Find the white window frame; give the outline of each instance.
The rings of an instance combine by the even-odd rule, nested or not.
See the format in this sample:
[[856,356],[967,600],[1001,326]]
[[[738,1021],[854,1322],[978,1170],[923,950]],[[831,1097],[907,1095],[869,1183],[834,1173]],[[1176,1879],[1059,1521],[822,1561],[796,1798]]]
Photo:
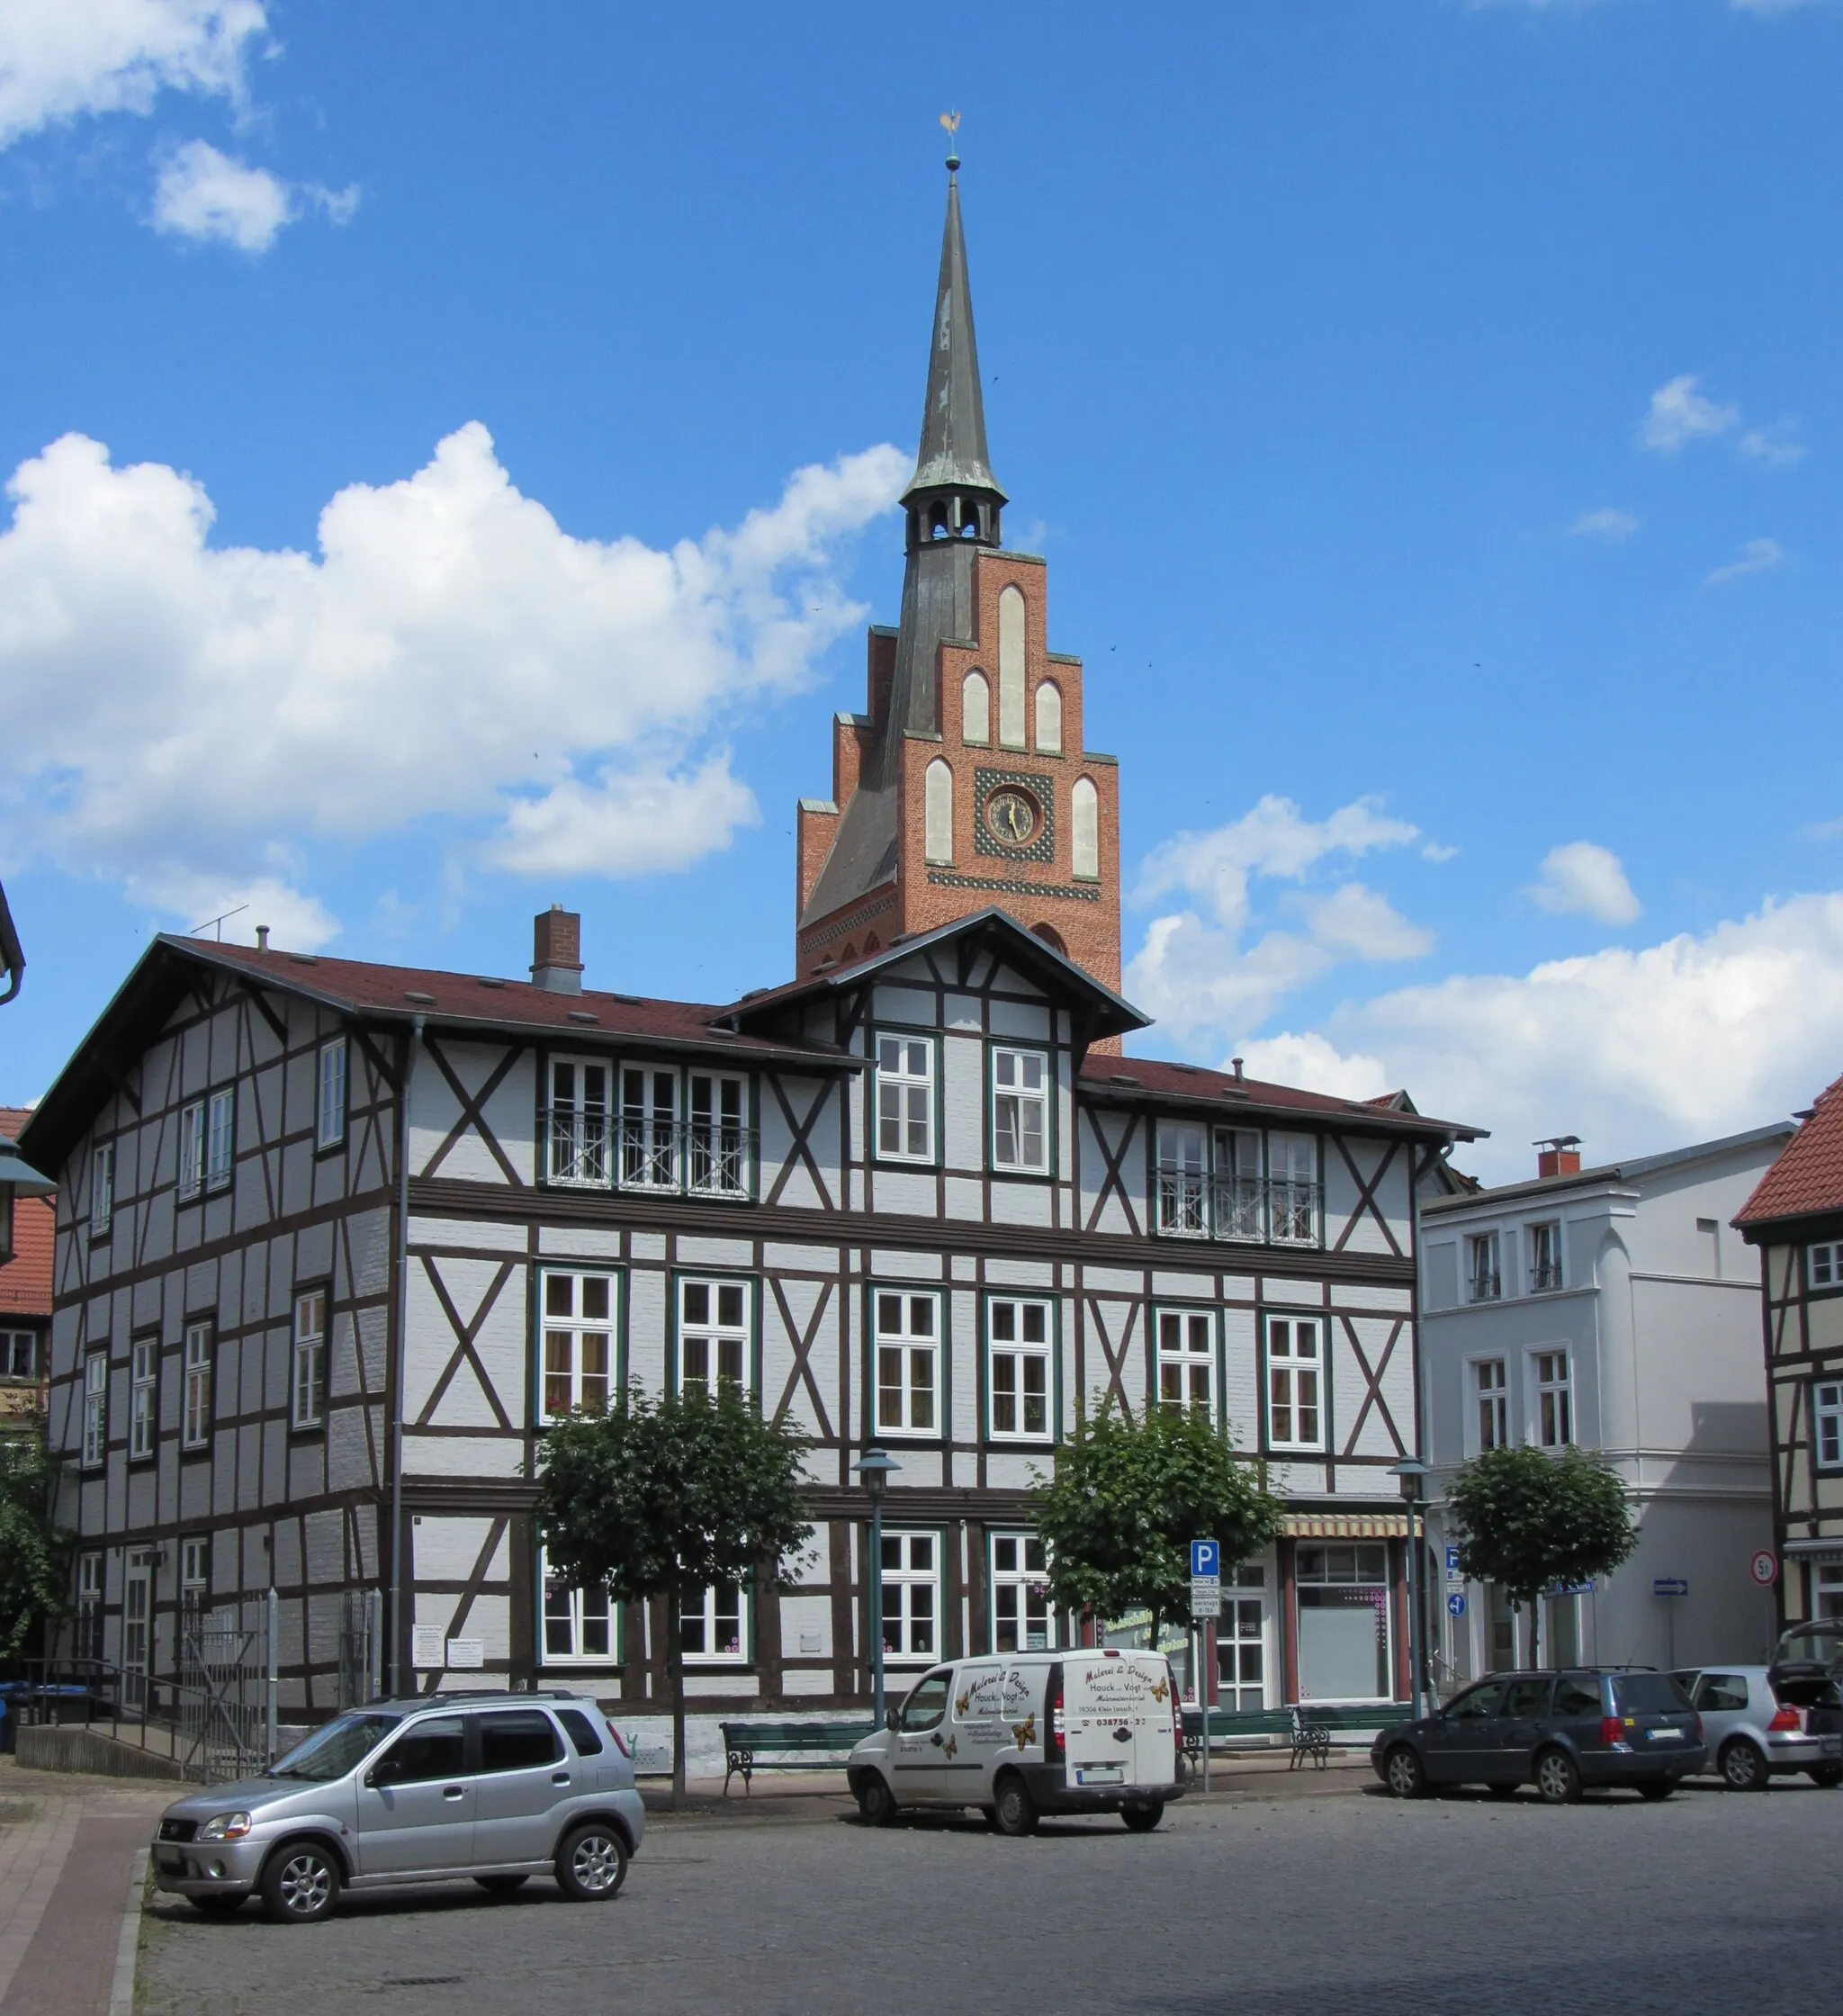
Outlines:
[[108,1237],[112,1228],[114,1206],[116,1146],[112,1140],[95,1144],[92,1156],[89,1234],[94,1240]]
[[[1223,1577],[1223,1593],[1216,1635],[1218,1698],[1227,1712],[1262,1713],[1268,1707],[1268,1682],[1272,1665],[1271,1644],[1272,1613],[1268,1603],[1264,1570],[1245,1566]],[[1244,1652],[1251,1648],[1255,1652],[1260,1678],[1251,1680],[1243,1677]],[[1224,1678],[1221,1670],[1224,1653],[1229,1654],[1235,1670],[1233,1678]],[[1244,1629],[1251,1610],[1256,1625],[1252,1634]],[[1262,1576],[1259,1583],[1242,1580],[1250,1572]],[[1260,1698],[1249,1703],[1241,1696],[1256,1693]],[[1233,1704],[1224,1697],[1232,1693]]]
[[178,1593],[182,1608],[203,1609],[208,1606],[211,1594],[211,1537],[208,1534],[185,1535],[181,1538]]
[[1843,1469],[1843,1381],[1821,1381],[1813,1382],[1812,1402],[1813,1461],[1817,1468],[1827,1471]]
[[[1557,1219],[1533,1222],[1526,1228],[1527,1242],[1528,1292],[1533,1294],[1560,1292],[1564,1284],[1560,1221]],[[1544,1278],[1544,1267],[1539,1257],[1539,1239],[1547,1235],[1551,1254],[1546,1271],[1550,1278]]]
[[1843,1288],[1843,1241],[1814,1242],[1806,1247],[1806,1270],[1808,1288],[1812,1292],[1823,1292]]
[[643,1062],[625,1062],[619,1067],[616,1081],[618,1098],[618,1184],[624,1189],[659,1192],[678,1191],[679,1184],[679,1135],[683,1106],[683,1087],[678,1068]]
[[[695,1619],[701,1627],[706,1649],[697,1652],[683,1649],[680,1654],[687,1667],[718,1665],[734,1666],[750,1664],[751,1622],[751,1592],[744,1583],[731,1585],[714,1585],[681,1595],[679,1625],[682,1644],[685,1625]],[[735,1619],[735,1637],[719,1646],[716,1642],[728,1619]],[[733,1598],[733,1609],[726,1602],[719,1608],[720,1598]]]
[[342,1033],[320,1044],[317,1057],[317,1148],[328,1151],[345,1144],[347,1130],[349,1058],[347,1040]]
[[[1473,1454],[1510,1445],[1509,1390],[1506,1360],[1499,1356],[1470,1360],[1467,1368],[1470,1374]],[[1487,1439],[1487,1414],[1492,1421],[1495,1439]]]
[[[882,1531],[884,1559],[878,1564],[885,1665],[930,1666],[941,1659],[944,1534],[937,1528],[886,1528]],[[930,1566],[915,1567],[915,1543],[928,1544]],[[928,1590],[927,1616],[922,1616],[913,1598],[915,1590]],[[888,1566],[894,1550],[897,1566]],[[929,1641],[924,1646],[916,1642],[922,1635]]]
[[1210,1130],[1200,1120],[1162,1120],[1158,1122],[1155,1182],[1156,1228],[1164,1237],[1205,1239],[1211,1236]]
[[[1466,1292],[1468,1304],[1493,1303],[1503,1299],[1502,1244],[1500,1233],[1496,1228],[1466,1235]],[[1488,1259],[1488,1265],[1480,1264]]]
[[552,1055],[546,1058],[545,1179],[551,1185],[601,1189],[610,1186],[609,1145],[615,1079],[613,1064],[604,1058]]
[[1162,1307],[1155,1310],[1155,1384],[1158,1406],[1169,1412],[1188,1413],[1200,1405],[1206,1418],[1213,1424],[1217,1418],[1216,1318],[1211,1311],[1192,1308]]
[[180,1111],[176,1177],[178,1201],[183,1203],[194,1201],[203,1193],[205,1149],[205,1102],[202,1098],[187,1102]]
[[100,1660],[103,1652],[103,1616],[106,1599],[106,1570],[104,1553],[100,1550],[91,1550],[78,1555],[75,1622],[77,1658]]
[[[1264,1412],[1268,1446],[1274,1450],[1321,1453],[1326,1448],[1325,1391],[1325,1325],[1322,1318],[1285,1314],[1267,1318]],[[1309,1434],[1299,1432],[1307,1416],[1312,1427]],[[1299,1347],[1309,1341],[1310,1349],[1303,1352]],[[1282,1419],[1287,1432],[1279,1432]]]
[[82,1435],[80,1462],[84,1469],[98,1469],[106,1463],[110,1366],[107,1348],[99,1348],[85,1354]]
[[[938,1047],[934,1037],[896,1030],[877,1030],[875,1037],[874,1112],[873,1132],[877,1161],[931,1166],[936,1162],[936,1126]],[[889,1145],[889,1130],[894,1128],[895,1146]]]
[[[1038,1534],[1027,1530],[993,1532],[988,1535],[989,1643],[994,1657],[1032,1651],[1059,1649],[1058,1618],[1047,1595],[1047,1548]],[[1042,1642],[1030,1643],[1035,1610],[1040,1611]],[[1000,1642],[1008,1622],[1019,1642],[1008,1647]]]
[[[1532,1350],[1529,1356],[1531,1387],[1533,1403],[1530,1418],[1531,1436],[1537,1447],[1560,1450],[1573,1445],[1576,1440],[1575,1403],[1571,1354],[1566,1346],[1553,1346]],[[1562,1431],[1559,1436],[1552,1432],[1558,1426]],[[1552,1368],[1559,1364],[1559,1375]]]
[[[753,1391],[753,1334],[754,1282],[745,1276],[685,1274],[678,1277],[675,1291],[675,1330],[674,1376],[676,1390],[682,1394],[691,1383],[700,1385],[714,1398],[712,1374],[718,1385],[728,1376],[724,1362],[726,1356],[741,1367],[734,1380],[745,1397]],[[687,1378],[688,1346],[700,1343],[706,1346],[704,1372]],[[741,1293],[741,1320],[730,1320],[725,1296],[731,1290]],[[698,1318],[691,1313],[698,1289],[708,1292],[705,1316]]]
[[[604,1666],[619,1662],[621,1644],[621,1607],[607,1590],[590,1591],[564,1584],[550,1573],[545,1554],[539,1549],[538,1582],[540,1597],[539,1664],[545,1667],[575,1666]],[[590,1650],[588,1642],[590,1627],[598,1624],[606,1633],[607,1650]],[[553,1632],[560,1627],[568,1636],[568,1650],[553,1649]]]
[[1211,1216],[1215,1238],[1239,1242],[1261,1242],[1265,1238],[1267,1221],[1265,1138],[1260,1130],[1219,1126],[1212,1129]]
[[186,1323],[183,1336],[181,1444],[184,1449],[195,1450],[209,1447],[212,1425],[214,1323],[207,1318]]
[[1266,1141],[1267,1180],[1266,1192],[1268,1243],[1315,1248],[1322,1244],[1322,1212],[1320,1200],[1320,1160],[1317,1137],[1312,1134],[1270,1131]]
[[[1040,1445],[1054,1441],[1057,1424],[1055,1362],[1056,1333],[1056,1305],[1047,1297],[1004,1294],[988,1295],[984,1310],[987,1384],[987,1429],[989,1441]],[[1040,1367],[1043,1426],[1028,1426],[1031,1387],[1029,1374],[1032,1366]],[[1012,1401],[1013,1426],[1001,1426],[1002,1400]],[[1034,1319],[1040,1321],[1041,1337],[1029,1336]],[[1002,1383],[1001,1368],[1009,1368]]]
[[744,1200],[751,1194],[752,1166],[751,1138],[749,1123],[749,1080],[742,1074],[697,1067],[688,1069],[684,1094],[685,1180],[688,1192],[691,1194]]
[[[610,1270],[547,1267],[540,1269],[538,1312],[538,1411],[541,1421],[554,1422],[580,1406],[602,1414],[617,1400],[619,1390],[620,1276]],[[558,1408],[553,1401],[567,1390],[567,1405]]]
[[330,1291],[322,1285],[296,1292],[293,1297],[290,1362],[290,1426],[296,1431],[319,1429],[326,1422],[328,1336],[330,1325]]
[[[990,1049],[990,1083],[991,1169],[999,1174],[1047,1176],[1052,1160],[1052,1102],[1054,1073],[1050,1053],[1041,1048],[996,1043]],[[1028,1082],[1033,1065],[1040,1077],[1036,1088]],[[1034,1160],[1031,1156],[1034,1116]]]
[[208,1193],[228,1189],[234,1179],[236,1150],[236,1121],[237,1091],[234,1085],[211,1093],[207,1103],[207,1142],[205,1184]]
[[11,1381],[32,1381],[37,1375],[36,1334],[31,1330],[8,1328],[0,1332],[0,1377]]
[[157,1335],[134,1338],[130,1345],[129,1460],[135,1462],[153,1458],[157,1449],[158,1378],[160,1341]]
[[939,1292],[896,1286],[873,1286],[870,1292],[873,1354],[872,1382],[876,1433],[880,1436],[939,1440],[944,1434],[942,1378],[942,1300]]

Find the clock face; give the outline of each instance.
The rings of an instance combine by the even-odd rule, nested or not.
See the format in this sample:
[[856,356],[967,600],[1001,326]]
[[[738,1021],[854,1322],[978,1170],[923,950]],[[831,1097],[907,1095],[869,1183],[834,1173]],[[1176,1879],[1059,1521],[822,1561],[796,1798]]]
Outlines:
[[995,839],[1009,846],[1021,847],[1029,843],[1039,829],[1040,818],[1037,806],[1026,793],[1012,787],[994,791],[986,800],[984,813],[986,826]]

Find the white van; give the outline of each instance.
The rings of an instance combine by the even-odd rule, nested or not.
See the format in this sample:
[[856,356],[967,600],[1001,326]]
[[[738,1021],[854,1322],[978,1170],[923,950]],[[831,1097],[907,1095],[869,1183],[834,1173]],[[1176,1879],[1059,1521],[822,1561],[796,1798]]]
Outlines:
[[886,1824],[904,1807],[980,1808],[1000,1833],[1030,1833],[1041,1814],[1115,1812],[1137,1832],[1155,1828],[1169,1800],[1180,1796],[1176,1692],[1167,1659],[1158,1653],[1106,1648],[967,1658],[930,1670],[887,1716],[887,1726],[859,1742],[848,1761],[849,1781],[867,1823]]

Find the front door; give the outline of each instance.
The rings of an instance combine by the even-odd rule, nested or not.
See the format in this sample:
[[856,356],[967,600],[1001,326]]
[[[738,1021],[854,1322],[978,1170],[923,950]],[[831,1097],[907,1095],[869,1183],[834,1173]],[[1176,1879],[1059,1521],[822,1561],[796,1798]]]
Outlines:
[[1022,1703],[1028,1693],[1016,1669],[997,1660],[961,1667],[955,1680],[947,1738],[940,1753],[939,1776],[942,1796],[975,1804],[984,1798],[992,1765],[999,1751],[1019,1749],[1018,1730],[1022,1727]]
[[1423,1742],[1429,1778],[1435,1783],[1453,1784],[1487,1777],[1486,1754],[1495,1740],[1498,1709],[1504,1689],[1502,1681],[1481,1682],[1455,1697],[1434,1720]]
[[951,1733],[948,1720],[950,1670],[943,1669],[927,1674],[910,1693],[900,1713],[892,1757],[895,1796],[899,1804],[937,1804],[947,1798],[945,1749]]
[[151,1624],[152,1567],[144,1554],[130,1555],[125,1579],[121,1654],[123,1706],[142,1713],[147,1707]]
[[359,1870],[362,1876],[427,1874],[444,1870],[463,1871],[471,1866],[474,1814],[474,1780],[466,1770],[463,1717],[445,1714],[423,1719],[403,1733],[363,1774],[356,1792]]
[[476,1717],[480,1746],[479,1777],[476,1781],[473,1860],[477,1868],[546,1861],[554,1854],[558,1824],[555,1812],[579,1790],[575,1775],[580,1768],[562,1743],[548,1714],[538,1708],[486,1712]]

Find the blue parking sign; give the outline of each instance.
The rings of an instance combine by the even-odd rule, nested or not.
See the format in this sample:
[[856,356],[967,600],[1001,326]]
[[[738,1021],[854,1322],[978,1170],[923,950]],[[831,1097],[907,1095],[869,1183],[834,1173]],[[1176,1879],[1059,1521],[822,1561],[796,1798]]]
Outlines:
[[1219,1577],[1219,1544],[1214,1540],[1193,1540],[1191,1545],[1191,1572],[1192,1579],[1208,1579]]
[[1447,1602],[1448,1614],[1455,1618],[1464,1616],[1468,1600],[1463,1593],[1455,1591],[1448,1596]]

